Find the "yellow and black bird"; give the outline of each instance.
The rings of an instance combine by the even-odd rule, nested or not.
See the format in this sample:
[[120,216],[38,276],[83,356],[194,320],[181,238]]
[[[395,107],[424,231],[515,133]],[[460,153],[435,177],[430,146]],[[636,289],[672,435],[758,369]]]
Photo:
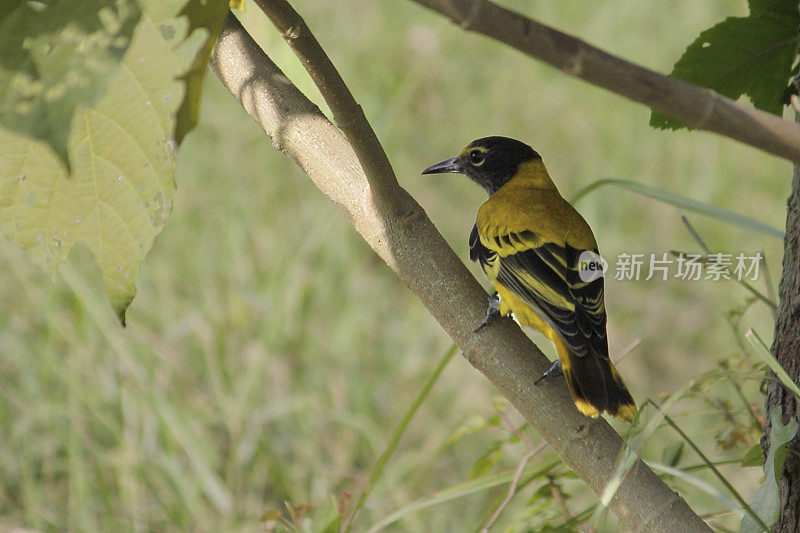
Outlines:
[[469,239],[471,260],[479,262],[486,275],[493,280],[496,291],[490,299],[488,315],[477,331],[490,322],[494,316],[512,314],[521,325],[535,327],[555,344],[559,358],[541,379],[562,370],[578,410],[586,416],[596,417],[604,411],[630,422],[636,412],[635,403],[609,358],[607,340],[603,277],[587,271],[587,259],[599,258],[597,244],[589,226],[582,217],[560,194],[548,173],[539,154],[526,144],[506,137],[486,137],[472,142],[457,156],[428,167],[422,174],[447,173],[463,173],[486,190],[490,197],[480,208]]

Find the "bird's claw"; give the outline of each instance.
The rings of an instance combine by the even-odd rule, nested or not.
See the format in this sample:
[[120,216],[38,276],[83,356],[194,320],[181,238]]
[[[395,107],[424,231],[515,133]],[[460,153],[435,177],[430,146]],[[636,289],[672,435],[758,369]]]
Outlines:
[[500,313],[500,299],[496,290],[488,298],[488,308],[484,319],[474,331],[476,333],[493,322],[493,321]]
[[534,381],[534,385],[536,385],[540,382],[549,377],[558,375],[563,374],[563,370],[562,365],[560,359],[556,359],[549,368],[541,377]]

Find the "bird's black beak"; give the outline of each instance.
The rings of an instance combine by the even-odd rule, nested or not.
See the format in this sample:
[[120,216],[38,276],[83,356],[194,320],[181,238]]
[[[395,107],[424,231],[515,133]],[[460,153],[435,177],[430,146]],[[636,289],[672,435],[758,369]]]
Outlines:
[[422,174],[451,173],[463,173],[463,168],[459,162],[458,157],[454,157],[441,162],[440,162],[429,167],[422,171]]

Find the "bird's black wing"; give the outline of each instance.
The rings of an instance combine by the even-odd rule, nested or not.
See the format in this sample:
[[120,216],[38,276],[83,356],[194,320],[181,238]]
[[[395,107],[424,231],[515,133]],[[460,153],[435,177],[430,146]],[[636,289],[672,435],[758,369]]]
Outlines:
[[470,237],[470,259],[478,261],[489,276],[494,278],[535,310],[560,336],[575,355],[582,356],[590,351],[608,359],[603,277],[588,281],[582,281],[579,272],[579,258],[582,252],[566,243],[562,246],[551,242],[544,242],[532,232],[512,233],[488,239],[486,245],[481,240],[476,226]]

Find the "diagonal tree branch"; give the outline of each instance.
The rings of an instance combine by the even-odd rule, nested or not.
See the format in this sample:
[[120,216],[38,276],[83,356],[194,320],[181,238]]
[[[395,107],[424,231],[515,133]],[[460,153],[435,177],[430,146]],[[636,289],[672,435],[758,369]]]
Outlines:
[[[282,152],[291,157],[319,188],[344,211],[357,231],[418,297],[457,344],[471,364],[487,376],[595,493],[601,494],[616,470],[621,453],[632,453],[604,419],[585,419],[574,407],[566,388],[556,381],[536,387],[532,384],[550,364],[512,321],[501,320],[477,334],[472,331],[485,313],[486,294],[441,236],[419,205],[396,183],[383,183],[383,187],[399,189],[391,194],[406,198],[403,210],[395,211],[376,199],[352,145],[286,77],[263,52],[235,18],[230,14],[210,64],[213,71]],[[711,531],[691,510],[684,500],[663,483],[642,461],[636,459],[609,504],[613,512],[632,529],[639,531]]]
[[355,100],[339,73],[302,18],[286,0],[255,0],[255,2],[274,24],[300,60],[317,86],[333,114],[334,120],[350,143],[354,150],[378,201],[385,202],[389,208],[399,212],[408,207],[405,191],[398,186],[396,177],[387,156],[369,123],[361,107]]
[[447,17],[464,29],[488,36],[552,66],[570,75],[584,80],[681,120],[692,127],[718,133],[794,162],[800,164],[800,126],[769,113],[740,104],[711,90],[698,87],[678,79],[660,74],[612,55],[581,40],[486,0],[411,0]]

